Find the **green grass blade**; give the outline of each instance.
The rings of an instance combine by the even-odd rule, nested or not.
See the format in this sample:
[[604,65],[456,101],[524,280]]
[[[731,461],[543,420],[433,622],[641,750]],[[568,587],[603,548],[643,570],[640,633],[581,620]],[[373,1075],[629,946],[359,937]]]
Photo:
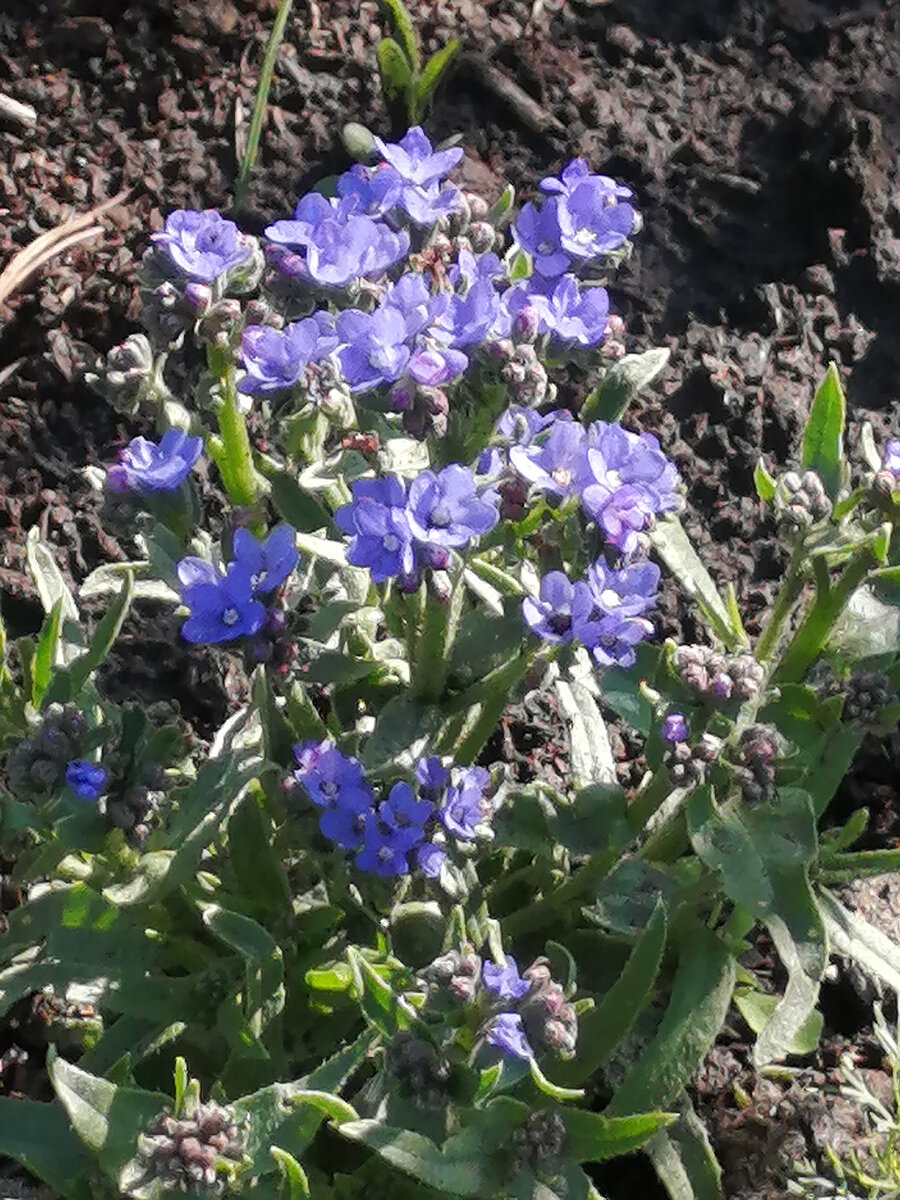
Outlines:
[[257,156],[270,87],[278,54],[292,5],[292,0],[281,0],[268,40],[259,77],[246,145],[235,187],[234,208],[239,211],[244,206],[251,173]]

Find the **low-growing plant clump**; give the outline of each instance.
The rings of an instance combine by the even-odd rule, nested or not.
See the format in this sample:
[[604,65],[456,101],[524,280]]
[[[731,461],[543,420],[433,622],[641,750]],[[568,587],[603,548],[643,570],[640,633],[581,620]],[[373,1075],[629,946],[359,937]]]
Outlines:
[[[734,1004],[753,1031],[758,1066],[810,1051],[821,1033],[817,994],[832,950],[895,986],[892,945],[835,897],[832,884],[897,865],[897,850],[854,852],[867,814],[819,827],[866,731],[890,730],[899,719],[900,440],[880,447],[863,431],[864,463],[844,456],[845,398],[833,365],[812,400],[795,469],[774,477],[760,462],[755,483],[790,549],[790,563],[755,642],[746,633],[733,589],[719,590],[684,533],[679,474],[654,435],[627,427],[630,400],[665,367],[667,351],[631,355],[604,285],[641,227],[630,190],[576,158],[517,210],[510,187],[493,204],[450,181],[463,149],[434,146],[416,125],[397,144],[371,139],[366,157],[253,238],[216,211],[173,211],[153,237],[142,267],[143,331],[111,351],[89,380],[120,411],[156,427],[93,480],[107,492],[109,520],[130,531],[135,560],[99,567],[73,596],[35,529],[27,556],[47,616],[38,637],[2,646],[0,817],[11,907],[2,917],[0,996],[4,1013],[31,997],[48,1007],[50,1101],[0,1096],[0,1148],[66,1198],[192,1194],[353,1197],[372,1189],[411,1196],[599,1196],[589,1166],[643,1147],[673,1197],[719,1195],[719,1170],[686,1089]],[[127,615],[179,609],[182,643],[241,657],[251,696],[204,746],[173,704],[112,703],[96,680]],[[529,691],[552,693],[569,731],[568,787],[518,783],[488,748],[510,700]],[[652,617],[664,570],[683,589],[707,633],[700,645],[659,641]],[[640,735],[648,770],[633,790],[618,784],[603,713]],[[757,925],[764,925],[784,970],[779,991],[740,962]],[[193,471],[202,457],[214,466],[230,507],[222,524],[205,516]],[[110,607],[88,632],[77,602],[105,596]],[[585,399],[563,403],[570,369],[591,380]]]

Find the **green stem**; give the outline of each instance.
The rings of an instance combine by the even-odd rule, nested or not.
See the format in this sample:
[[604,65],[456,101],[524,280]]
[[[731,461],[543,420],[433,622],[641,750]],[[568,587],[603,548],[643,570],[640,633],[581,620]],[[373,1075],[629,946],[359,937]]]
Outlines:
[[436,703],[441,697],[445,688],[450,658],[458,627],[464,591],[461,567],[453,578],[451,594],[448,599],[440,599],[432,593],[430,581],[425,582],[426,594],[412,662],[412,688],[414,697],[425,703]]
[[795,544],[787,572],[778,593],[767,623],[760,636],[756,649],[756,657],[759,662],[766,662],[774,650],[782,631],[783,627],[804,587],[802,568],[805,556],[805,540],[801,535]]
[[501,922],[505,936],[512,938],[535,930],[552,923],[576,901],[591,891],[593,887],[605,878],[620,856],[619,849],[613,848],[601,851],[591,857],[556,890],[506,918]]
[[773,677],[773,682],[780,684],[800,681],[818,656],[836,622],[854,591],[862,584],[871,568],[879,561],[871,545],[865,544],[851,557],[837,582],[832,586],[818,591],[815,600],[787,649]]
[[229,366],[223,379],[223,400],[217,412],[217,418],[222,445],[210,446],[230,499],[235,504],[251,508],[260,495],[260,481],[254,466],[252,450],[245,419],[239,408],[234,378],[234,369]]
[[646,787],[637,793],[627,809],[629,821],[637,831],[642,832],[650,818],[657,810],[673,789],[667,768],[661,765],[655,771]]

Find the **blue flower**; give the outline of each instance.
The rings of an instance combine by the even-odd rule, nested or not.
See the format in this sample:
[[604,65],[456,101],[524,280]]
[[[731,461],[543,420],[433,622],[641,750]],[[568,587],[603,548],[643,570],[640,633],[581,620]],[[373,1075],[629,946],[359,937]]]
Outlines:
[[424,798],[437,802],[449,780],[449,772],[436,755],[418,760],[415,769],[415,773],[420,795]]
[[397,829],[386,828],[376,818],[372,817],[365,824],[363,846],[354,859],[357,868],[383,876],[395,876],[409,873],[408,853],[422,840],[422,828],[414,825]]
[[409,234],[392,230],[387,224],[353,212],[350,205],[334,206],[323,197],[313,203],[306,197],[307,204],[299,203],[293,220],[276,222],[264,231],[270,243],[267,252],[270,261],[284,274],[327,287],[342,287],[361,277],[377,277],[404,256],[409,248]]
[[520,406],[510,406],[500,417],[495,425],[494,438],[505,445],[529,445],[538,434],[549,428],[558,420],[571,421],[573,416],[566,410],[558,410],[542,415],[533,409]]
[[545,575],[541,581],[539,599],[526,596],[522,606],[523,618],[533,633],[547,641],[554,643],[566,643],[581,635],[585,624],[589,621],[594,608],[594,598],[588,585],[581,581],[573,583],[562,571],[552,571]]
[[228,271],[246,260],[251,252],[249,246],[234,223],[225,219],[215,210],[182,210],[171,213],[166,219],[163,230],[151,235],[152,240],[164,246],[173,263],[181,273],[191,279],[212,284]]
[[630,192],[607,177],[589,174],[584,160],[576,160],[564,171],[560,191],[547,203],[556,203],[556,213],[562,249],[577,259],[587,260],[596,258],[621,246],[631,233],[634,223],[634,210],[630,204],[623,202],[623,194],[630,197]]
[[671,743],[679,743],[687,741],[689,734],[688,724],[683,714],[679,713],[670,713],[663,719],[661,730],[661,736],[664,741]]
[[433,811],[433,804],[427,800],[416,800],[414,793],[408,784],[402,781],[394,784],[386,800],[378,806],[378,817],[387,829],[394,830],[417,828],[422,831],[426,822]]
[[343,375],[352,391],[361,391],[396,381],[405,371],[411,355],[409,342],[411,334],[405,316],[396,306],[388,305],[379,308],[370,314],[354,309],[347,309],[340,313],[336,322],[336,329],[343,344],[338,354]]
[[397,173],[405,183],[426,187],[441,180],[462,160],[464,153],[462,148],[452,148],[434,152],[431,142],[419,125],[409,129],[398,144],[387,143],[376,137],[373,143],[383,158]]
[[203,439],[198,436],[192,437],[179,429],[169,429],[163,435],[158,444],[142,437],[135,437],[120,454],[120,463],[108,469],[106,482],[112,491],[121,493],[130,490],[141,492],[172,491],[178,488],[190,472],[202,451]]
[[485,790],[490,779],[489,773],[485,768],[477,767],[457,768],[454,772],[454,781],[447,789],[439,811],[439,818],[447,830],[455,836],[464,840],[473,840],[476,836],[476,826],[483,820],[484,814],[483,802]]
[[334,519],[339,528],[351,537],[347,552],[348,560],[353,566],[368,567],[376,583],[396,576],[409,577],[414,569],[414,556],[411,533],[406,512],[406,490],[404,484],[393,475],[383,479],[369,480],[355,480],[351,486],[353,501],[337,510]]
[[280,331],[269,326],[253,325],[245,327],[241,340],[241,356],[246,375],[239,384],[239,390],[244,393],[263,394],[293,387],[310,362],[318,362],[338,347],[339,339],[333,332],[328,332],[323,321],[317,316],[288,324]]
[[337,805],[324,811],[319,820],[319,826],[321,833],[341,848],[347,850],[357,850],[362,846],[369,810],[358,811],[353,808]]
[[886,442],[882,469],[890,471],[900,479],[900,439],[894,439]]
[[499,519],[496,497],[493,493],[479,493],[474,476],[471,470],[459,464],[450,464],[436,474],[431,471],[421,472],[409,485],[407,510],[410,529],[415,540],[425,547],[460,547],[494,527]]
[[286,524],[278,525],[261,543],[248,529],[238,529],[233,536],[234,561],[229,566],[229,571],[235,570],[249,578],[254,595],[265,594],[277,588],[287,577],[297,564],[299,557],[296,547],[293,528]]
[[473,283],[464,295],[456,294],[447,294],[439,298],[435,305],[435,334],[454,347],[461,347],[483,342],[497,319],[501,306],[500,297],[490,280],[483,280]]
[[389,166],[372,168],[356,164],[337,178],[336,192],[345,205],[353,211],[375,218],[382,216],[396,207],[405,185],[401,176]]
[[418,346],[413,352],[407,365],[407,374],[418,383],[430,387],[437,387],[459,376],[467,369],[469,359],[461,351],[426,343]]
[[653,634],[653,626],[651,622],[639,617],[624,617],[616,615],[602,616],[598,621],[592,622],[589,633],[586,629],[584,639],[597,665],[604,667],[613,666],[626,669],[634,665],[636,659],[635,646]]
[[491,1020],[485,1031],[486,1042],[500,1049],[504,1054],[522,1059],[533,1058],[533,1053],[523,1032],[521,1015],[517,1013],[500,1013]]
[[543,192],[551,194],[561,194],[567,197],[571,195],[579,185],[587,181],[598,181],[598,185],[617,199],[629,199],[632,195],[631,189],[606,176],[592,175],[586,161],[582,158],[575,158],[568,163],[561,173],[560,177],[546,177],[538,184]]
[[358,760],[345,755],[337,749],[333,741],[327,740],[321,742],[307,741],[293,747],[298,766],[293,773],[294,779],[302,786],[313,803],[322,808],[337,808],[353,814],[363,814],[372,809],[372,793]]
[[225,575],[220,574],[212,564],[201,559],[189,556],[177,563],[177,574],[181,589],[182,602],[190,609],[190,614],[182,626],[181,634],[186,640],[197,643],[216,643],[259,632],[267,613],[264,607],[253,595],[253,586],[248,572],[241,568],[228,570]]
[[415,272],[405,272],[397,281],[386,286],[381,302],[381,307],[395,309],[402,315],[408,338],[422,331],[430,322],[436,297],[432,294],[426,280],[422,274]]
[[587,432],[579,422],[556,420],[550,428],[548,433],[526,445],[511,446],[509,453],[510,465],[523,479],[545,491],[564,497],[581,490],[587,476]]
[[647,525],[653,516],[679,508],[678,477],[676,469],[663,453],[656,438],[648,433],[635,434],[625,430],[620,425],[600,421],[591,425],[588,431],[587,470],[581,495],[582,507],[603,531],[610,542],[627,555],[637,547],[637,533]]
[[595,346],[604,339],[609,313],[609,298],[605,289],[598,286],[582,288],[573,274],[567,274],[554,281],[553,290],[533,290],[528,293],[528,302],[535,308],[538,318],[538,328],[540,332],[549,333],[554,340],[569,343],[574,342],[584,346]]
[[516,222],[512,227],[512,235],[518,245],[531,254],[535,271],[540,275],[551,278],[561,275],[570,267],[570,258],[561,247],[561,233],[557,213],[558,201],[554,198],[547,201],[539,208],[531,203],[524,205]]
[[531,988],[530,981],[519,976],[515,959],[507,954],[505,968],[493,962],[484,962],[482,969],[482,981],[485,988],[501,1000],[517,1000],[527,995]]
[[398,205],[409,217],[414,224],[421,226],[432,226],[439,220],[460,207],[461,199],[459,189],[449,182],[442,185],[436,184],[425,187],[406,185],[400,193]]
[[432,842],[424,842],[416,849],[416,865],[427,878],[438,878],[446,859],[446,852],[442,847]]
[[106,782],[106,770],[101,766],[84,760],[76,759],[69,762],[66,769],[65,776],[66,784],[79,798],[96,801]]
[[660,570],[655,563],[645,560],[638,561],[617,569],[610,566],[602,559],[598,559],[588,571],[587,581],[598,613],[604,615],[626,617],[640,616],[652,606],[656,599],[660,581]]

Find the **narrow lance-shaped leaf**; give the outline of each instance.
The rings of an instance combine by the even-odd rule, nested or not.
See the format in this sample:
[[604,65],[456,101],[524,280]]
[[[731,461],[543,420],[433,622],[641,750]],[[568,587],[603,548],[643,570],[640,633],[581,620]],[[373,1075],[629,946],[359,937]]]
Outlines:
[[598,419],[612,422],[620,420],[635,397],[658,376],[668,363],[670,352],[667,348],[655,348],[639,354],[626,355],[611,367],[602,380],[586,398],[580,416],[584,423]]
[[804,467],[818,473],[831,500],[836,499],[841,480],[841,463],[843,452],[843,439],[846,416],[846,401],[836,365],[832,361],[829,365],[824,379],[817,389],[803,435],[801,460]]
[[651,545],[687,595],[696,601],[703,615],[715,633],[725,644],[728,649],[737,649],[744,640],[743,631],[735,627],[730,610],[677,518],[670,516],[660,520],[650,532]]
[[453,38],[430,57],[426,63],[418,82],[417,91],[417,98],[420,116],[424,113],[436,89],[448,72],[459,52],[460,44],[458,39]]
[[118,596],[99,622],[87,650],[69,663],[66,669],[56,674],[47,692],[47,700],[76,698],[92,673],[102,665],[116,640],[129,612],[134,593],[134,576],[129,572],[124,576]]
[[398,43],[391,38],[384,38],[376,45],[376,53],[384,91],[388,99],[409,94],[413,84],[413,78],[410,66]]
[[31,701],[34,707],[39,709],[45,693],[49,685],[57,657],[60,634],[61,615],[63,600],[60,596],[46,616],[36,643],[31,665]]
[[671,1200],[724,1200],[721,1185],[721,1171],[703,1124],[695,1112],[688,1097],[684,1094],[678,1106],[680,1110],[677,1121],[667,1129],[659,1132],[644,1148]]
[[410,67],[414,72],[418,72],[420,63],[419,43],[412,17],[401,0],[381,0],[382,7],[387,12],[392,24],[394,34]]

